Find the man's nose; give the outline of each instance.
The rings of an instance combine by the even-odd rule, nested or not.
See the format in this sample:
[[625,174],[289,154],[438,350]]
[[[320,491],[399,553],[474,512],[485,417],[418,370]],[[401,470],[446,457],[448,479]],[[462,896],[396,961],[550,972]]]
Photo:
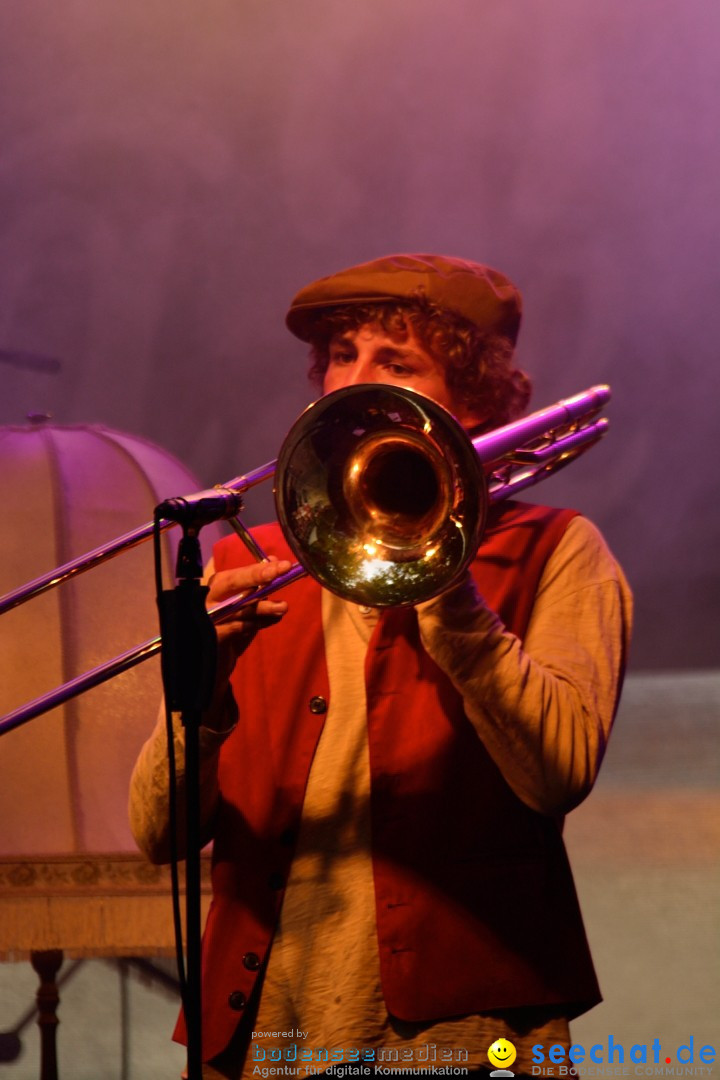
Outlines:
[[380,381],[376,367],[369,356],[364,357],[360,356],[350,368],[348,372],[348,377],[346,385],[354,385],[362,383],[372,383]]

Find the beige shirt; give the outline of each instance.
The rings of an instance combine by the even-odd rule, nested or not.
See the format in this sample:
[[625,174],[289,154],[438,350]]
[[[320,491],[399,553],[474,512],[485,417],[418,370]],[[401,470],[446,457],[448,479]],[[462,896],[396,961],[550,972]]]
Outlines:
[[[439,1064],[438,1047],[454,1051],[454,1064],[487,1065],[487,1047],[500,1036],[511,1039],[519,1052],[514,1071],[530,1071],[532,1045],[536,1042],[568,1044],[567,1020],[541,1012],[459,1018],[423,1025],[401,1022],[387,1015],[381,991],[370,846],[369,774],[364,673],[365,654],[376,616],[324,592],[322,608],[331,704],[310,773],[299,840],[268,964],[255,1030],[259,1032],[308,1032],[305,1040],[261,1036],[252,1041],[265,1049],[296,1043],[303,1048],[405,1050],[405,1067]],[[479,599],[469,583],[417,607],[423,645],[463,695],[466,712],[511,787],[529,806],[544,813],[563,813],[583,799],[595,780],[611,727],[631,616],[631,597],[622,574],[596,529],[584,518],[574,518],[545,568],[523,646]],[[133,803],[135,836],[144,851],[158,854],[158,814],[162,819],[162,731],[155,731],[136,768]],[[213,804],[213,766],[223,737],[206,732],[203,780],[206,803]],[[253,1075],[252,1046],[243,1075]]]

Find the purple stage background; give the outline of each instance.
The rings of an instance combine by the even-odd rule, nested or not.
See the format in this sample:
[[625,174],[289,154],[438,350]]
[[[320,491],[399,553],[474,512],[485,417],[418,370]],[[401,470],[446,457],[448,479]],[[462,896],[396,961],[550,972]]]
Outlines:
[[[0,424],[20,423],[29,411],[49,411],[57,422],[99,422],[151,438],[178,455],[206,483],[221,481],[273,458],[290,423],[308,400],[303,349],[283,328],[288,297],[309,279],[391,250],[434,251],[486,261],[506,271],[522,287],[527,306],[519,356],[536,381],[535,408],[603,380],[613,384],[612,432],[601,447],[536,493],[540,500],[579,507],[599,524],[628,571],[638,603],[634,669],[718,667],[720,509],[715,461],[719,391],[720,227],[720,6],[702,0],[373,0],[123,0],[4,0],[0,9],[0,351]],[[24,356],[62,359],[60,373],[27,370]],[[252,521],[271,513],[268,492],[250,497]]]

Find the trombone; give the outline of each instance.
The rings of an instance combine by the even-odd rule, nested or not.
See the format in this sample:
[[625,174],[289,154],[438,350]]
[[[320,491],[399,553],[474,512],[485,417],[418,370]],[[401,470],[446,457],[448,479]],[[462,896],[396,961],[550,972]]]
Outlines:
[[[215,490],[236,498],[273,476],[278,520],[297,561],[284,575],[246,595],[231,598],[209,610],[216,624],[307,574],[341,597],[374,607],[410,605],[431,598],[454,584],[472,561],[483,536],[489,508],[538,483],[578,457],[607,433],[608,420],[598,415],[610,398],[610,387],[601,384],[493,431],[471,438],[445,408],[410,389],[383,384],[363,384],[334,391],[308,407],[291,428],[276,460],[232,480]],[[161,637],[155,637],[11,712],[0,721],[0,735],[15,728],[155,655],[161,648]],[[0,598],[0,615],[153,536],[153,521],[73,560]],[[265,556],[237,517],[231,524],[258,560]],[[166,518],[158,524],[163,531],[176,523]]]

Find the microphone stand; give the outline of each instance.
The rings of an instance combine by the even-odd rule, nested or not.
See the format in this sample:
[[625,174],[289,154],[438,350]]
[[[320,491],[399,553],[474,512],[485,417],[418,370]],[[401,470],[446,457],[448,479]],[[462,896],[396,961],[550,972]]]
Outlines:
[[201,1080],[202,1070],[201,921],[200,894],[200,799],[199,776],[199,731],[202,713],[210,704],[216,670],[216,632],[204,604],[209,588],[200,584],[203,571],[197,524],[183,522],[183,536],[178,549],[175,589],[158,592],[162,642],[162,673],[167,703],[172,711],[180,711],[185,732],[186,898],[186,929],[187,981],[183,1003],[188,1037],[188,1080]]

